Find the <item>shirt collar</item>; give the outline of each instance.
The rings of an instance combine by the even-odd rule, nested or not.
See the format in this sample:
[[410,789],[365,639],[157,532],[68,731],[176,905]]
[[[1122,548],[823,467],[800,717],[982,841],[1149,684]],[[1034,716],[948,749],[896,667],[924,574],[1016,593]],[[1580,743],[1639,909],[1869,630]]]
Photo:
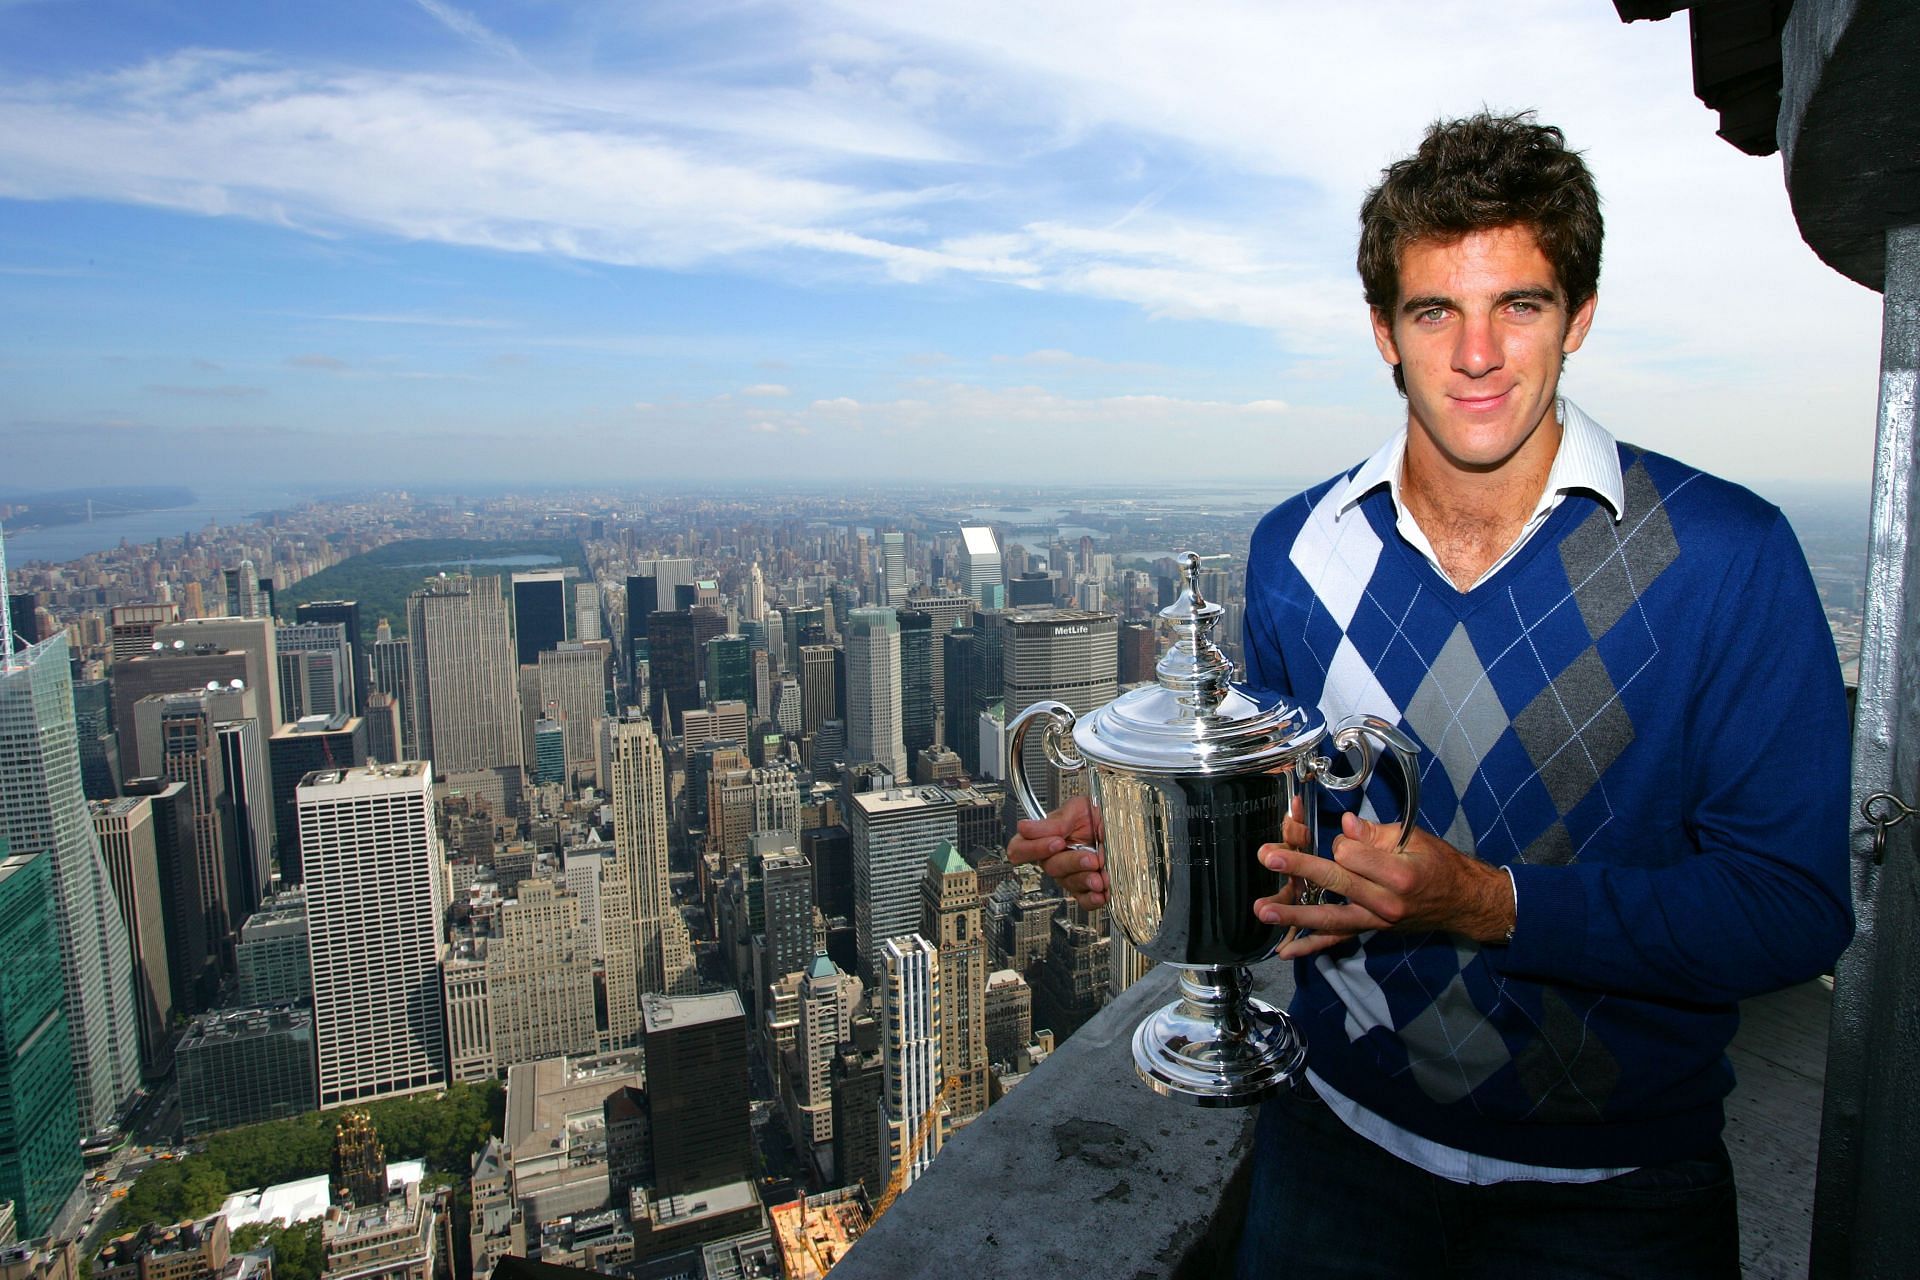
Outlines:
[[[1541,507],[1555,506],[1563,495],[1575,491],[1587,491],[1608,507],[1616,524],[1625,516],[1624,484],[1616,442],[1607,431],[1563,396],[1556,401],[1557,415],[1562,427],[1562,438],[1540,500]],[[1340,492],[1335,511],[1336,521],[1372,492],[1386,484],[1396,508],[1403,508],[1400,489],[1408,430],[1404,426],[1354,471]]]

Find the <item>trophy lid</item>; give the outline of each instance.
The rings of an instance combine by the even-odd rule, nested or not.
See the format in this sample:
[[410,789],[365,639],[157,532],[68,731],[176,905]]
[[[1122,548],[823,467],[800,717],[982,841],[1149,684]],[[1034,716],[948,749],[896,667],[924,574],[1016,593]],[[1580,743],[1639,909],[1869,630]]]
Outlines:
[[1185,586],[1178,600],[1159,614],[1176,628],[1176,642],[1156,666],[1157,684],[1132,690],[1079,721],[1074,733],[1075,745],[1092,760],[1127,771],[1172,774],[1214,774],[1262,772],[1314,748],[1325,734],[1325,723],[1316,710],[1298,706],[1280,695],[1233,684],[1231,662],[1212,640],[1212,630],[1225,611],[1221,605],[1204,598],[1199,584],[1200,556],[1189,552],[1180,555]]

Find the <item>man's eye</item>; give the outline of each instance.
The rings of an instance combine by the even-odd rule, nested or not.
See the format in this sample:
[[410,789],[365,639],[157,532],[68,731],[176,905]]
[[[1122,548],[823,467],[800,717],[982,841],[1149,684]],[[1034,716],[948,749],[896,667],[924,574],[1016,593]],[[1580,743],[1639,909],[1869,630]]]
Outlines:
[[1446,318],[1446,308],[1432,307],[1419,313],[1417,319],[1423,323],[1438,323]]

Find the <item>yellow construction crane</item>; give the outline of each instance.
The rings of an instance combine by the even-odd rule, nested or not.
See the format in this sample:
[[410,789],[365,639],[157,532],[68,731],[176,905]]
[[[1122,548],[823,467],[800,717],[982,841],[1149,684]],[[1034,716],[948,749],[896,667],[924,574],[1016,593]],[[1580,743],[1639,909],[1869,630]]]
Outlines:
[[913,1139],[904,1151],[869,1219],[868,1228],[881,1217],[905,1188],[908,1170],[917,1160],[936,1124],[949,1092],[961,1083],[958,1075],[949,1075],[945,1079],[929,1107],[921,1118]]

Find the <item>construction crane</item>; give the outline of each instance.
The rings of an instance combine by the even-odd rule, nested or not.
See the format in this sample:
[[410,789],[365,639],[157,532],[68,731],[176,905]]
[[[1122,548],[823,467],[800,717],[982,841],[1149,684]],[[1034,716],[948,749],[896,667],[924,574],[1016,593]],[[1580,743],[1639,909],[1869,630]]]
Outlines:
[[903,1152],[869,1220],[869,1228],[884,1214],[907,1185],[907,1172],[918,1159],[937,1122],[949,1092],[961,1084],[958,1075],[948,1075],[936,1093],[931,1104],[921,1118],[912,1141]]

